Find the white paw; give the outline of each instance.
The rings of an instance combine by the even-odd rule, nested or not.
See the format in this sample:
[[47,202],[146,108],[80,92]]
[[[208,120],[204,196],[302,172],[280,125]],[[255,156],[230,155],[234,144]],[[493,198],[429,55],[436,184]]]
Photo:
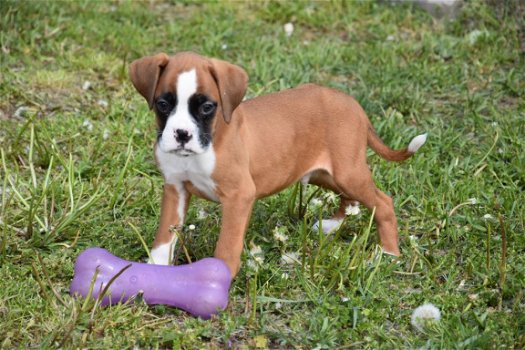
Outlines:
[[174,248],[174,243],[166,243],[156,247],[151,250],[150,255],[151,256],[148,260],[148,264],[165,265],[170,265],[173,256]]
[[[321,223],[321,228],[324,234],[329,234],[338,229],[341,225],[343,221],[343,219],[323,219]],[[319,221],[318,221],[311,227],[315,230],[318,230],[320,225]]]
[[399,254],[398,254],[391,252],[387,251],[383,249],[383,254],[387,255],[394,258],[399,258]]

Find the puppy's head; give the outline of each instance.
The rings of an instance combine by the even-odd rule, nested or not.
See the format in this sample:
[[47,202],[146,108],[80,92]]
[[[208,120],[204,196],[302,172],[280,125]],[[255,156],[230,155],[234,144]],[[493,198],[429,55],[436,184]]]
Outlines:
[[205,152],[211,145],[216,124],[219,118],[223,118],[226,123],[230,122],[234,110],[241,102],[246,91],[248,78],[246,73],[242,68],[220,60],[210,59],[191,53],[183,52],[170,57],[163,53],[138,59],[130,64],[130,77],[136,89],[146,100],[157,116],[158,134],[158,145],[161,151],[182,156],[189,156]]

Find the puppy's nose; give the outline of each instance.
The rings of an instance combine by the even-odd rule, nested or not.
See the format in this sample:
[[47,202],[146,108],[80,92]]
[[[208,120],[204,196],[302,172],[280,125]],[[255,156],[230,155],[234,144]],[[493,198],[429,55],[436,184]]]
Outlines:
[[180,143],[183,145],[191,140],[192,136],[187,130],[181,129],[176,129],[175,132],[175,139]]

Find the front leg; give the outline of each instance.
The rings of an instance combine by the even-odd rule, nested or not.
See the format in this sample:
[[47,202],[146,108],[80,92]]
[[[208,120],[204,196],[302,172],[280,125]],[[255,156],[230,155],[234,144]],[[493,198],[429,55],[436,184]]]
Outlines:
[[184,219],[187,212],[190,198],[190,194],[187,192],[182,183],[178,184],[173,184],[165,183],[164,185],[162,198],[160,223],[153,243],[153,247],[151,251],[151,259],[147,262],[162,265],[170,265],[173,254],[173,243],[176,235],[169,230],[173,226],[177,229],[181,229]]
[[245,233],[250,219],[251,213],[255,199],[255,190],[247,190],[246,192],[236,193],[236,195],[225,198],[221,198],[222,208],[222,222],[221,229],[214,256],[226,262],[230,270],[232,279],[236,276],[240,268],[240,259],[242,252]]

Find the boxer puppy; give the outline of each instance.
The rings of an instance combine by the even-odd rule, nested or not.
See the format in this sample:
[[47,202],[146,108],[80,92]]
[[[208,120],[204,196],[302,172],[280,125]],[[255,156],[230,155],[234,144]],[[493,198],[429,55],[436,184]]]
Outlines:
[[241,67],[220,60],[207,58],[193,53],[183,52],[170,57],[163,53],[139,59],[131,63],[130,76],[134,86],[156,113],[158,132],[154,150],[157,164],[165,179],[161,208],[160,224],[153,244],[152,257],[155,264],[168,264],[171,258],[171,243],[175,237],[169,226],[182,227],[191,195],[222,203],[222,224],[214,255],[225,261],[231,270],[232,278],[238,273],[245,234],[255,200],[277,192],[300,180],[332,190],[340,196],[340,206],[332,220],[323,222],[328,226],[341,221],[348,205],[356,200],[375,212],[374,218],[384,252],[399,256],[397,223],[392,199],[375,186],[366,159],[367,145],[387,161],[402,161],[414,154],[426,141],[426,134],[415,137],[405,150],[392,150],[379,139],[361,106],[350,96],[330,88],[309,84],[255,98],[242,102],[247,88],[248,76]]

